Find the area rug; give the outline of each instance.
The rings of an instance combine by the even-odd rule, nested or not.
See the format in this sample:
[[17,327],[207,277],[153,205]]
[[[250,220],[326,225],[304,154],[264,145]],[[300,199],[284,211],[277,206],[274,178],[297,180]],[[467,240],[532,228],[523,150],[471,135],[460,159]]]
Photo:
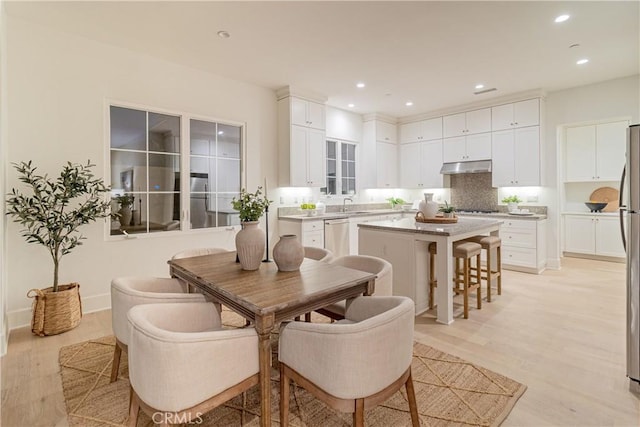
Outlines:
[[[497,426],[502,423],[525,390],[526,386],[506,377],[423,344],[415,343],[412,370],[421,426]],[[68,416],[69,425],[81,427],[126,425],[128,414],[129,386],[126,354],[122,355],[119,379],[113,383],[109,382],[115,338],[110,336],[61,348],[59,358],[63,389]],[[333,411],[298,386],[292,388],[290,407],[290,425],[294,427],[311,426],[323,427],[351,425],[352,419],[351,414],[344,414]],[[239,396],[207,414],[199,422],[199,426],[260,426],[259,389],[255,386],[247,392],[245,398]],[[383,404],[365,413],[365,426],[411,426],[411,420],[404,388]],[[272,371],[272,425],[279,425],[279,374],[275,367]],[[137,427],[148,427],[154,424],[141,410]],[[242,320],[224,321],[232,327],[241,326]],[[271,341],[277,345],[277,336]],[[274,367],[278,363],[274,356]]]

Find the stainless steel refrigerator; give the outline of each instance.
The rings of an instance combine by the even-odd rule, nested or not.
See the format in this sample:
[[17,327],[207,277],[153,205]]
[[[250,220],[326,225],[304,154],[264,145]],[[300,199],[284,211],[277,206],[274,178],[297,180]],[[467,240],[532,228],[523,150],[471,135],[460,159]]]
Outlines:
[[[629,127],[627,131],[626,164],[623,170],[620,186],[620,221],[623,243],[625,247],[627,258],[627,375],[630,379],[630,387],[633,391],[640,392],[640,123]],[[626,205],[622,204],[626,198]]]

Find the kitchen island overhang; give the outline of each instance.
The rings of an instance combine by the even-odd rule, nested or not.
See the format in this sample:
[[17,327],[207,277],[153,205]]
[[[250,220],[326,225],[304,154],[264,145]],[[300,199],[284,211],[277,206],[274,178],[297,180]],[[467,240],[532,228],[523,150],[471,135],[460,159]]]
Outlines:
[[451,286],[438,286],[436,291],[437,313],[437,322],[445,324],[453,323],[453,296],[452,281],[454,276],[453,267],[453,243],[473,236],[486,234],[498,236],[499,230],[503,220],[494,218],[459,218],[456,224],[419,223],[412,218],[405,218],[400,220],[371,222],[360,224],[358,232],[360,254],[376,256],[388,260],[393,266],[394,295],[404,295],[412,298],[416,305],[416,315],[428,310],[428,269],[429,259],[428,246],[431,241],[437,244],[436,272],[438,284],[447,283]]

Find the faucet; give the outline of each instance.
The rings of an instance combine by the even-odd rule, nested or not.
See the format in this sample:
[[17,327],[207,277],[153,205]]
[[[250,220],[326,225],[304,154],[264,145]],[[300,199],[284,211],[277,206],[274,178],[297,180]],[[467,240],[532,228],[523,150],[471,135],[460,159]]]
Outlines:
[[346,204],[347,199],[353,203],[353,199],[349,197],[345,197],[343,200],[343,203],[342,212],[346,212],[347,211]]

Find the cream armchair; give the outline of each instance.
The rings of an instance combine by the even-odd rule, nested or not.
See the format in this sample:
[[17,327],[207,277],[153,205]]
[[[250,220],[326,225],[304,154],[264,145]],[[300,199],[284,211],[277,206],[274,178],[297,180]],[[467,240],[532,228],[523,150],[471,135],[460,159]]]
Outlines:
[[127,318],[127,313],[132,307],[143,304],[189,302],[205,302],[205,296],[198,293],[186,293],[186,285],[177,279],[167,278],[141,277],[119,277],[112,280],[111,287],[112,327],[116,340],[116,344],[113,357],[111,376],[111,383],[117,379],[122,351],[126,353],[129,340],[130,328]]
[[173,255],[171,259],[178,259],[190,257],[209,255],[212,254],[228,252],[228,250],[221,248],[211,247],[213,248],[202,248],[190,249],[179,252]]
[[[389,296],[393,295],[392,286],[392,265],[387,261],[381,258],[363,255],[349,255],[333,259],[331,263],[354,269],[376,274],[375,287],[374,295],[379,296]],[[317,312],[335,320],[343,319],[347,305],[347,301],[341,301],[317,310]]]
[[157,423],[176,424],[193,422],[198,423],[200,416],[253,386],[259,383],[258,338],[254,328],[221,330],[220,310],[212,303],[182,303],[178,304],[152,304],[136,306],[129,311],[128,318],[131,325],[131,333],[129,343],[129,374],[132,390],[128,425],[135,427],[140,408]]
[[304,248],[304,254],[305,258],[313,259],[313,260],[325,262],[330,262],[334,258],[332,251],[322,248],[306,246]]
[[414,321],[414,303],[410,298],[365,296],[354,299],[347,309],[345,319],[331,324],[292,322],[281,327],[279,341],[280,382],[281,396],[280,412],[281,426],[288,426],[290,378],[331,407],[342,412],[353,413],[354,426],[362,426],[364,421],[364,411],[386,400],[404,385],[407,392],[413,426],[419,426],[418,414],[411,375]]

